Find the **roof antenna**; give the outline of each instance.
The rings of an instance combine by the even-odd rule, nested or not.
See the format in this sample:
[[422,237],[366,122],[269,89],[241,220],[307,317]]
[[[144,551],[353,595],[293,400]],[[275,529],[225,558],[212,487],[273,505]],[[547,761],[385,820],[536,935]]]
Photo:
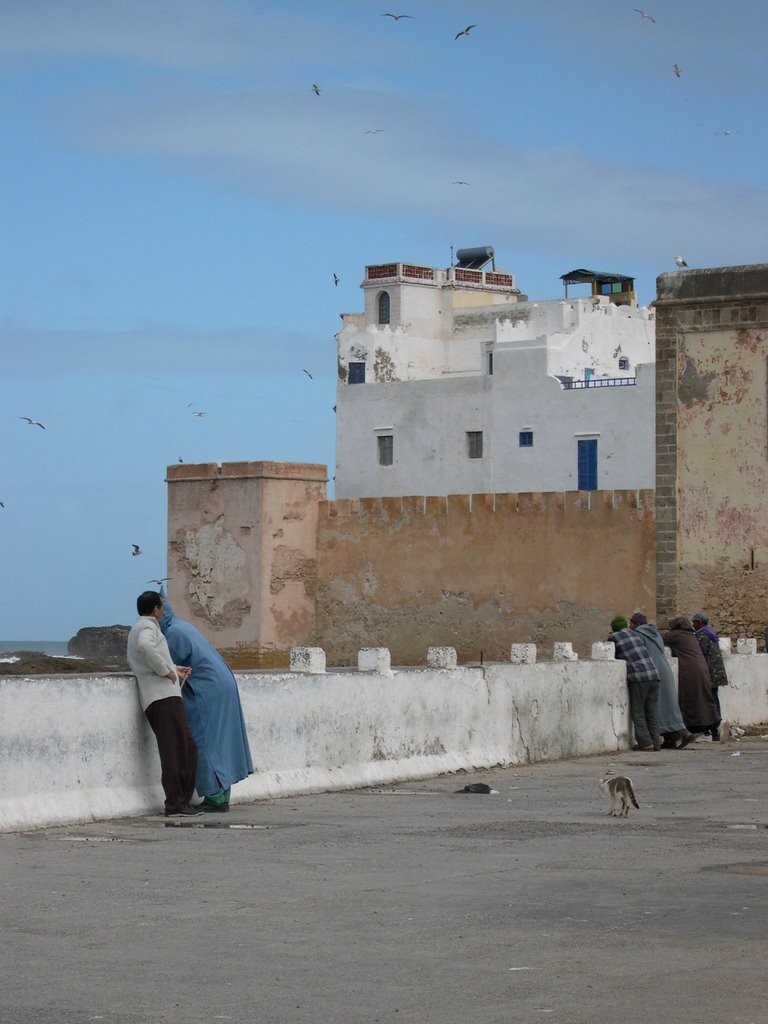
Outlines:
[[450,267],[453,267],[454,263],[454,247],[452,244],[450,247]]

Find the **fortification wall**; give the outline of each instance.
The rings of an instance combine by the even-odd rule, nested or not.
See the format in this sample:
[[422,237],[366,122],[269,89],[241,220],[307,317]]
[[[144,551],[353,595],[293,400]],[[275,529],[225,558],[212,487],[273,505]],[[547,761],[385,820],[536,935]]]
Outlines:
[[[573,661],[567,644],[558,661],[536,662],[532,644],[510,650],[520,660],[477,667],[456,667],[454,652],[430,649],[428,667],[392,671],[388,650],[369,648],[358,653],[359,670],[325,672],[323,651],[303,649],[294,661],[302,671],[237,673],[237,677],[256,773],[233,788],[233,803],[421,778],[458,770],[566,758],[626,749],[629,742],[628,703],[624,662],[615,660],[605,644],[595,644],[595,661]],[[0,682],[0,831],[16,831],[45,826],[160,812],[163,802],[155,740],[139,705],[135,681],[130,675],[107,676],[5,677]],[[754,654],[755,642],[741,646],[749,653],[725,656],[731,686],[720,691],[724,717],[743,726],[768,721],[768,654]]]
[[655,532],[653,491],[597,491],[587,492],[452,495],[443,497],[363,498],[321,502],[318,524],[315,642],[324,647],[332,664],[352,665],[358,649],[368,644],[388,646],[397,664],[419,664],[429,643],[455,647],[462,663],[504,659],[510,642],[532,642],[548,646],[569,637],[580,654],[586,655],[594,638],[607,635],[612,617],[641,607],[650,618],[655,615]]

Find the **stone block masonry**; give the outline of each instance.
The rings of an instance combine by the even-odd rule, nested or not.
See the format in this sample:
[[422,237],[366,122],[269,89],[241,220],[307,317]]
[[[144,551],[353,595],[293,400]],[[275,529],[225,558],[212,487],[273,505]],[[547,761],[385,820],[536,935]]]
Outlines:
[[595,636],[607,636],[612,617],[640,608],[651,618],[655,615],[655,520],[652,490],[500,494],[473,494],[345,499],[321,503],[318,516],[316,626],[312,642],[326,649],[330,663],[353,666],[359,649],[372,644],[390,648],[394,664],[418,664],[430,643],[455,648],[460,663],[506,659],[510,643],[536,643],[548,647],[570,636],[574,654],[587,658]]
[[[319,671],[321,652],[297,653],[291,663],[310,662],[309,671],[237,673],[237,677],[256,773],[233,788],[233,803],[335,789],[345,789],[429,777],[443,773],[625,750],[630,742],[625,663],[617,660],[541,661],[533,650],[518,665],[507,661],[478,666],[450,667],[450,655],[444,650],[439,659],[445,666],[382,670],[391,661],[385,648],[361,669]],[[140,708],[133,677],[115,676],[6,677],[0,680],[0,832],[110,818],[160,813],[163,802],[155,740]],[[750,725],[768,721],[768,654],[725,655],[730,685],[719,692],[724,714],[733,724]]]

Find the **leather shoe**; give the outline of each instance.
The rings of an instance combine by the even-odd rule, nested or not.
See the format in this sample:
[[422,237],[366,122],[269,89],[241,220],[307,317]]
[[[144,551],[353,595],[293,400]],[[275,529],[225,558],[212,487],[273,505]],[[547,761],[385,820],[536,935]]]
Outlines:
[[201,812],[210,813],[225,813],[229,812],[229,802],[217,805],[204,801],[198,805]]
[[195,816],[200,814],[203,812],[197,807],[191,805],[191,804],[187,804],[177,811],[168,813],[166,811],[166,816]]

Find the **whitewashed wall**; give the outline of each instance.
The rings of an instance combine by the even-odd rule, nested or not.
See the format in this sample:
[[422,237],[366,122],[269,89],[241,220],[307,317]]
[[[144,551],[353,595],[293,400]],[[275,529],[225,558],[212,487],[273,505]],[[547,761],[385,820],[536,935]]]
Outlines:
[[[623,662],[609,660],[490,664],[484,668],[419,668],[388,671],[270,672],[237,674],[256,772],[233,789],[233,802],[429,777],[443,772],[572,757],[623,749],[629,745],[628,704]],[[140,710],[134,679],[129,676],[4,677],[0,682],[0,831],[14,831],[44,826],[161,812],[163,800],[154,737]],[[768,721],[768,655],[731,655],[725,660],[732,685],[720,695],[725,716],[742,725]]]

